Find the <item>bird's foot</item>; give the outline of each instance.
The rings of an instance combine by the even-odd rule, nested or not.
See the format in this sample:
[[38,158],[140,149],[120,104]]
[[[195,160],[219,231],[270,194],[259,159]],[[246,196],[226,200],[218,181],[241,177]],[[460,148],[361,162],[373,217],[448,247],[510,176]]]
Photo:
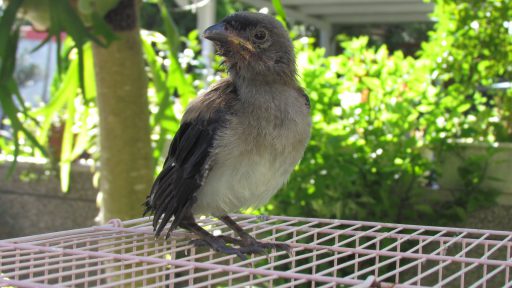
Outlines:
[[194,239],[188,242],[195,247],[209,247],[215,251],[227,254],[233,255],[237,255],[240,259],[245,260],[246,258],[244,251],[239,248],[237,248],[226,245],[226,242],[222,238],[213,236],[212,237],[196,239]]
[[269,250],[267,249],[275,250],[279,250],[287,252],[290,256],[292,249],[291,251],[291,247],[287,244],[283,243],[281,243],[261,242],[257,240],[248,234],[246,235],[241,237],[239,246],[248,248],[252,247],[256,247],[263,250]]
[[[229,236],[222,235],[218,236],[215,236],[214,245],[212,245],[212,241],[207,239],[196,239],[189,242],[191,244],[197,247],[203,247],[208,246],[216,251],[228,254],[237,254],[240,258],[245,259],[245,257],[240,257],[240,254],[254,254],[265,255],[269,249],[276,250],[281,250],[285,251],[289,254],[291,253],[291,249],[289,245],[282,243],[276,243],[260,242],[250,236],[239,239]],[[238,248],[227,246],[226,243],[232,244],[238,246]]]

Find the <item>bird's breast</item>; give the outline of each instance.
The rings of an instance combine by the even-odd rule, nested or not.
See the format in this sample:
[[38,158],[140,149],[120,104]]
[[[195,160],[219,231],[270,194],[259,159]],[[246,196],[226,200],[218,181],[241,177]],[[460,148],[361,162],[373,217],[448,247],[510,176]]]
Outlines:
[[273,89],[271,94],[267,89],[267,93],[263,93],[245,97],[247,100],[240,103],[234,110],[234,114],[231,118],[228,126],[233,133],[229,138],[231,139],[236,138],[243,143],[245,148],[257,150],[263,147],[280,150],[293,150],[297,149],[302,152],[306,142],[309,140],[311,123],[309,110],[305,103],[304,98],[296,93],[298,92],[283,89]]
[[286,181],[296,165],[301,159],[309,137],[310,125],[309,111],[299,99],[293,97],[292,101],[286,101],[282,103],[263,103],[259,106],[239,107],[235,114],[228,121],[226,127],[218,133],[212,153],[212,168],[198,194],[198,201],[194,210],[200,214],[207,214],[220,215],[248,207],[257,207],[265,204]]

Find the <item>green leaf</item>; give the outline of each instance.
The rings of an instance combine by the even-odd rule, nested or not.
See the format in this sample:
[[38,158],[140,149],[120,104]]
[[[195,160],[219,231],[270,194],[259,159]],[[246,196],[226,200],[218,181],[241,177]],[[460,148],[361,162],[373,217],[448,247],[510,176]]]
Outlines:
[[66,161],[60,163],[59,175],[60,177],[60,187],[62,192],[64,193],[68,193],[69,191],[70,182],[71,168],[71,163]]
[[15,135],[20,131],[25,135],[30,142],[46,156],[48,155],[45,148],[39,143],[30,131],[25,128],[20,120],[17,115],[19,111],[16,106],[12,98],[9,94],[10,91],[0,91],[0,103],[10,121]]
[[105,39],[105,43],[97,43],[103,46],[107,46],[113,41],[117,40],[118,36],[114,33],[110,27],[105,21],[103,16],[99,15],[99,13],[95,12],[93,12],[91,16],[92,16],[92,28],[95,35],[101,35]]
[[12,78],[15,66],[16,58],[16,53],[19,36],[19,31],[20,27],[19,24],[15,24],[13,13],[15,14],[20,1],[16,1],[9,5],[0,20],[0,87],[7,84]]
[[[9,58],[3,58],[7,52],[7,47],[9,47],[10,40],[13,35],[13,27],[15,32],[18,29],[14,24],[16,19],[17,12],[23,3],[23,0],[11,0],[7,8],[3,11],[3,15],[0,19],[0,61],[4,61]],[[17,43],[11,43],[12,45]]]
[[176,56],[172,55],[169,70],[169,75],[167,81],[169,87],[176,87],[179,95],[179,99],[183,107],[187,106],[190,100],[196,96],[196,92],[194,88],[187,78],[186,79],[185,73],[181,67]]
[[362,80],[365,85],[373,91],[377,91],[381,90],[381,80],[375,77],[363,77]]
[[90,143],[90,133],[89,128],[87,124],[88,117],[90,116],[90,108],[86,106],[85,106],[82,114],[80,118],[81,126],[80,132],[77,136],[75,142],[75,144],[71,153],[70,159],[72,160],[76,159],[82,155],[88,147]]
[[[47,155],[46,149],[40,144],[32,133],[25,128],[19,117],[20,111],[15,102],[14,97],[20,102],[21,98],[18,88],[13,76],[16,60],[16,53],[19,36],[19,30],[20,26],[15,22],[16,13],[24,1],[19,0],[15,0],[10,2],[0,20],[0,106],[9,120],[13,131],[13,137],[15,141],[14,146],[14,160],[9,170],[8,174],[12,174],[20,150],[18,133],[23,133],[29,142],[31,142],[43,155]],[[26,108],[22,101],[18,104],[22,107],[22,111],[25,115],[25,117],[29,119]]]
[[470,108],[471,108],[471,104],[469,103],[465,103],[457,107],[457,112],[462,113],[466,111]]
[[60,5],[50,5],[50,12],[51,25],[48,30],[48,37],[36,49],[40,47],[47,41],[52,38],[56,39],[57,45],[57,62],[58,74],[62,73],[62,61],[60,57],[61,37],[61,32],[66,32],[73,40],[78,50],[78,54],[79,70],[77,75],[80,87],[85,100],[87,101],[83,72],[83,46],[87,41],[91,40],[102,47],[106,47],[112,41],[116,39],[116,36],[102,18],[95,13],[92,14],[92,29],[85,26],[80,17],[75,11],[70,1],[61,1]]
[[151,78],[158,95],[158,101],[161,102],[165,98],[170,97],[171,93],[166,85],[165,80],[165,76],[157,60],[157,56],[151,44],[151,37],[147,37],[142,34],[142,45],[144,52],[145,57],[150,69],[151,74]]
[[[9,105],[8,100],[11,96],[8,90],[0,90],[0,105],[3,109],[5,114],[11,121],[11,122],[16,121],[16,110],[13,110],[11,105]],[[19,141],[17,125],[13,124],[13,133],[14,147],[15,147],[13,155],[14,158],[7,172],[7,177],[11,177],[15,169],[17,161],[17,158],[19,154]]]
[[87,92],[86,97],[86,103],[90,103],[90,101],[95,100],[96,96],[96,86],[94,66],[94,61],[92,53],[92,48],[90,44],[86,44],[83,49],[84,65],[84,87]]
[[69,192],[70,167],[73,160],[73,151],[74,135],[73,131],[74,119],[76,111],[75,101],[76,97],[69,96],[67,100],[67,118],[65,124],[61,149],[60,164],[60,177],[61,191],[65,193]]
[[164,28],[170,54],[169,56],[170,64],[167,82],[168,89],[177,88],[180,100],[184,108],[192,98],[196,96],[196,92],[189,80],[185,77],[185,73],[179,63],[177,53],[179,46],[179,42],[180,36],[177,27],[170,14],[165,4],[162,0],[158,2],[164,24]]
[[160,10],[164,26],[165,35],[167,39],[170,51],[175,57],[177,57],[180,41],[180,36],[179,31],[176,25],[163,0],[158,0],[158,6]]
[[416,107],[416,108],[419,112],[424,113],[428,113],[434,109],[435,107],[433,105],[427,104],[422,104]]
[[[169,132],[165,125],[163,125],[162,121],[164,117],[168,119],[171,118],[177,122],[178,122],[171,105],[176,101],[170,99],[176,89],[174,86],[170,87],[166,85],[165,78],[161,70],[157,60],[157,57],[150,41],[151,37],[145,37],[143,33],[142,44],[145,56],[150,69],[152,81],[157,94],[158,107],[158,111],[152,118],[153,127],[160,126],[159,136],[154,150],[159,152],[163,151],[166,141],[166,137]],[[160,157],[160,153],[156,153],[154,160],[155,166]]]
[[287,19],[285,11],[280,0],[272,0],[272,3],[275,10],[276,11],[278,20],[282,23],[285,28],[289,28],[287,26],[286,19]]
[[49,130],[55,117],[64,107],[68,103],[70,98],[74,99],[77,93],[78,85],[77,81],[78,77],[78,60],[74,59],[70,64],[62,80],[61,84],[47,105],[40,109],[33,112],[33,115],[44,117],[43,123],[42,121],[39,134],[39,140],[42,143],[46,143]]

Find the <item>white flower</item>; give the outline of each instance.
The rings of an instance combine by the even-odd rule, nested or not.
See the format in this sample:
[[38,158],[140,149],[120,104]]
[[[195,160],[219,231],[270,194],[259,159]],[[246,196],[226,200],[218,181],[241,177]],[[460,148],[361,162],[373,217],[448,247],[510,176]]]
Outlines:
[[184,50],[183,53],[186,56],[191,58],[195,56],[193,55],[195,55],[193,50],[189,48],[188,48]]
[[475,30],[478,31],[479,27],[479,23],[475,20],[471,22],[470,27]]
[[500,120],[501,119],[497,116],[494,116],[489,118],[489,122],[494,123],[498,123]]
[[442,117],[438,117],[436,120],[436,124],[440,127],[444,127],[446,125],[446,121],[444,117],[440,116]]
[[344,92],[338,96],[341,102],[341,107],[346,108],[356,105],[360,103],[361,103],[361,93],[355,92]]

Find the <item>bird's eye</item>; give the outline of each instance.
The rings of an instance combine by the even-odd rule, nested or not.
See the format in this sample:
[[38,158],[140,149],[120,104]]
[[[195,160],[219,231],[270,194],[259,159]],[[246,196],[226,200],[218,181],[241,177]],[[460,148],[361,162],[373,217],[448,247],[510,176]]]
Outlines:
[[263,41],[267,39],[267,32],[264,30],[258,30],[254,32],[253,37],[256,41]]

